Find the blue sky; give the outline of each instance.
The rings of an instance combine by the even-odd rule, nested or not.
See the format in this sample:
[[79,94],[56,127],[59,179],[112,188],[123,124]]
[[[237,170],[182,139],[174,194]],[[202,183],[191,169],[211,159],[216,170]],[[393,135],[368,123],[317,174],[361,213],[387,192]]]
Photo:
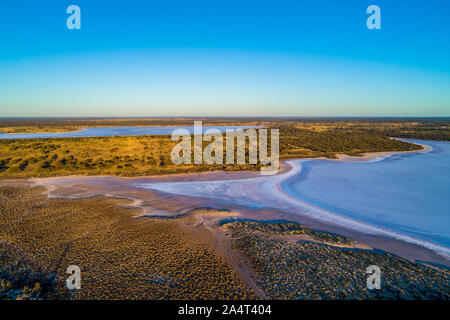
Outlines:
[[[450,21],[448,17],[450,2],[443,0],[419,1],[381,0],[313,1],[251,1],[245,0],[169,1],[38,0],[34,1],[2,0],[0,7],[0,116],[254,116],[450,116]],[[76,3],[81,9],[82,30],[67,30],[66,25],[66,7]],[[367,30],[366,25],[366,9],[371,3],[381,7],[381,30]]]

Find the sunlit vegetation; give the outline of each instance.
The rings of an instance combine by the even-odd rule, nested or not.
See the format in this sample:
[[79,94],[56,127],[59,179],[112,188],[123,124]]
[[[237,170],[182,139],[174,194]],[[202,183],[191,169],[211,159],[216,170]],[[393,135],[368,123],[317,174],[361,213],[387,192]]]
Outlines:
[[333,157],[337,154],[344,153],[344,154],[355,155],[368,152],[389,151],[409,151],[422,149],[416,145],[389,138],[380,134],[374,133],[369,133],[364,130],[343,126],[338,129],[334,129],[317,131],[306,129],[301,129],[295,124],[278,125],[280,132],[280,155],[284,158],[326,157]]
[[171,155],[172,148],[178,143],[171,141],[170,136],[126,136],[122,137],[72,138],[42,139],[8,140],[0,140],[0,176],[5,177],[55,176],[68,175],[113,175],[128,176],[162,174],[185,172],[195,172],[213,170],[253,170],[260,167],[259,165],[205,165],[176,165],[172,162]]
[[75,131],[79,130],[79,127],[73,126],[54,126],[50,127],[46,126],[14,126],[12,127],[0,127],[0,132],[3,133],[13,134],[24,133],[49,133],[68,132]]
[[[223,225],[232,243],[233,248],[246,256],[249,260],[256,275],[256,283],[271,299],[439,299],[448,300],[450,296],[448,281],[448,270],[434,268],[411,262],[388,253],[383,252],[340,247],[306,240],[299,240],[294,243],[280,239],[279,235],[290,236],[292,231],[302,230],[294,224],[276,224],[239,221],[233,221]],[[382,284],[380,290],[367,290],[367,279],[366,268],[371,265],[376,265],[380,267],[382,274]]]
[[450,120],[445,123],[440,124],[438,123],[423,123],[419,125],[415,126],[405,126],[397,128],[387,128],[382,131],[383,134],[396,137],[403,138],[420,139],[429,140],[446,141],[450,141]]
[[[43,194],[44,188],[17,187],[0,187],[0,299],[252,299],[256,297],[234,268],[193,230],[185,225],[181,219],[134,218],[137,209],[129,209],[127,201],[98,197],[75,200],[49,199]],[[261,223],[253,221],[229,221],[223,225],[234,250],[247,257],[256,276],[255,283],[271,299],[358,299],[362,298],[427,299],[449,299],[448,271],[410,262],[390,254],[344,247],[353,244],[351,240],[334,234],[321,232],[292,222]],[[174,145],[169,136],[125,136],[119,137],[33,139],[0,140],[0,178],[19,178],[73,175],[103,175],[136,176],[218,170],[258,170],[262,165],[173,165],[170,155]],[[333,157],[342,153],[353,155],[377,151],[406,151],[419,150],[420,146],[396,140],[391,137],[443,140],[448,142],[450,135],[449,119],[402,120],[368,119],[203,119],[206,125],[259,125],[280,130],[280,158]],[[0,131],[13,133],[70,131],[89,126],[192,125],[193,119],[26,119],[6,120],[1,119]],[[369,291],[366,287],[366,267],[374,264],[380,266],[383,273],[383,290]],[[82,290],[69,292],[65,287],[66,268],[73,263],[82,269]],[[304,237],[308,238],[292,241],[292,237]]]
[[[258,221],[243,220],[239,223],[230,223],[229,228],[235,232],[242,232],[248,230],[255,232],[261,232],[276,235],[307,235],[316,240],[321,242],[341,244],[348,244],[352,242],[350,239],[331,233],[315,230],[301,224],[293,222],[281,221],[258,222]],[[223,220],[222,225],[232,221]]]
[[[100,197],[76,200],[47,199],[41,187],[0,187],[0,240],[2,252],[2,263],[0,285],[0,293],[10,298],[29,299],[33,298],[118,299],[250,299],[255,297],[236,272],[205,242],[199,239],[194,232],[176,219],[134,218],[137,209],[129,209],[127,201]],[[81,268],[82,289],[69,292],[65,287],[66,267],[75,264]],[[11,287],[18,289],[17,294],[12,293]],[[40,291],[45,284],[45,292]],[[50,289],[48,279],[52,280]]]
[[0,118],[0,132],[9,133],[63,132],[76,130],[84,127],[129,126],[163,126],[192,125],[194,120],[202,120],[204,125],[258,125],[262,126],[273,125],[292,125],[298,129],[316,132],[334,132],[342,130],[365,131],[371,134],[375,133],[383,136],[450,141],[450,118],[288,118],[269,118],[265,117],[245,118],[230,117],[228,118]]
[[[188,223],[189,217],[170,219],[136,217],[139,209],[131,208],[126,200],[97,197],[76,200],[48,199],[42,187],[0,187],[0,298],[5,299],[255,299],[254,293],[224,256],[218,254],[213,244]],[[297,223],[286,221],[261,222],[244,220],[224,220],[220,227],[224,230],[233,250],[245,258],[238,263],[249,265],[254,283],[270,299],[449,299],[448,270],[414,263],[385,252],[352,248],[352,240],[341,236],[312,229]],[[69,291],[65,286],[66,267],[74,264],[81,268],[82,289]],[[371,265],[380,266],[382,273],[382,290],[368,290],[366,286],[366,268]]]
[[307,119],[297,122],[296,127],[300,129],[309,130],[316,132],[336,132],[343,131],[364,132],[371,135],[379,135],[391,137],[444,141],[450,141],[450,118],[377,118],[363,119],[354,118],[350,119]]
[[[32,139],[0,140],[0,177],[14,178],[70,175],[106,175],[135,176],[219,170],[231,171],[252,170],[259,170],[262,165],[238,165],[234,164],[212,165],[174,165],[171,159],[171,151],[176,142],[172,142],[169,136],[124,136],[116,137]],[[408,151],[422,149],[419,146],[390,138],[392,136],[408,136],[409,132],[423,132],[427,138],[431,133],[425,130],[431,123],[394,122],[335,120],[310,120],[294,121],[289,119],[272,121],[257,119],[244,121],[217,119],[216,122],[209,120],[205,122],[210,124],[245,125],[261,125],[268,128],[276,128],[280,130],[280,159],[294,158],[325,157],[334,158],[338,154],[359,155],[366,152],[387,151]],[[46,125],[55,128],[64,124],[73,128],[74,124],[109,124],[116,121],[118,125],[146,124],[163,125],[192,125],[192,120],[142,120],[99,119],[95,120],[60,120],[60,122],[41,122],[33,128]],[[449,129],[448,122],[440,121],[432,132],[439,139],[444,139]],[[10,120],[1,125],[12,130],[29,122],[16,122]]]

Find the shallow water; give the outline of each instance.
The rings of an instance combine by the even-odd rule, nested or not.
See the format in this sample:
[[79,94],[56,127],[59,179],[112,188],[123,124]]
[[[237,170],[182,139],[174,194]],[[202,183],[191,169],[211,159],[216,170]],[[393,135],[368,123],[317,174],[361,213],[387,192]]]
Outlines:
[[363,161],[357,162],[312,160],[303,162],[301,173],[281,183],[281,188],[291,196],[316,206],[354,219],[444,245],[450,248],[450,142],[441,142],[409,140],[431,146],[432,150],[426,153],[404,154],[393,155],[370,161]]
[[232,204],[264,208],[275,208],[349,226],[365,231],[391,236],[436,249],[435,244],[447,255],[450,251],[450,142],[407,140],[430,146],[432,150],[425,152],[399,154],[379,157],[373,160],[367,161],[289,160],[294,169],[281,175],[237,180],[165,182],[145,183],[137,186],[162,192],[213,199],[222,204]]
[[[70,132],[50,133],[34,133],[12,134],[0,133],[0,139],[17,139],[40,138],[60,138],[83,137],[99,137],[120,136],[124,136],[128,135],[132,136],[145,135],[171,135],[174,130],[179,128],[186,129],[191,133],[193,133],[193,126],[155,126],[153,127],[95,127],[83,128],[82,130]],[[203,132],[210,128],[214,128],[224,132],[228,129],[238,129],[257,128],[252,126],[202,126]]]

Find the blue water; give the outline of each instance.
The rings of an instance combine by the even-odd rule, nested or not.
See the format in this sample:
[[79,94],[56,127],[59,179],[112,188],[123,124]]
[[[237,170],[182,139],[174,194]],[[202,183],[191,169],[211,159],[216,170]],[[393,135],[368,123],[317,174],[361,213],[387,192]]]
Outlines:
[[[294,160],[301,162],[301,172],[286,179],[280,185],[281,189],[291,196],[317,207],[363,222],[450,247],[450,142],[407,140],[414,143],[425,144],[432,148],[430,152],[392,155],[371,161]],[[0,139],[51,138],[66,137],[94,137],[152,135],[171,135],[174,129],[183,128],[193,133],[193,126],[172,126],[170,127],[93,127],[74,132],[54,133],[0,134]],[[194,184],[190,182],[159,183],[152,187],[163,191],[198,196],[213,196],[228,200],[227,193],[233,194],[232,199],[244,198],[246,188],[256,188],[256,181],[250,180],[236,181],[207,181]],[[246,199],[251,203],[258,205],[269,201],[275,203],[264,188],[256,199]],[[223,132],[227,129],[245,129],[251,127],[227,126],[213,126]],[[259,178],[257,181],[273,182],[282,176]],[[213,193],[210,189],[216,185],[218,189]],[[205,191],[200,187],[204,184],[209,189]],[[203,132],[211,127],[203,126]]]
[[[17,139],[40,138],[59,138],[82,137],[101,137],[120,136],[157,135],[171,135],[175,129],[183,128],[188,130],[189,132],[193,133],[193,126],[161,126],[159,127],[155,126],[153,127],[95,127],[83,128],[81,131],[54,133],[34,133],[10,134],[0,133],[0,139]],[[202,126],[203,132],[210,128],[214,128],[223,132],[227,129],[231,129],[233,130],[238,129],[257,128],[252,126]]]
[[302,169],[301,173],[284,181],[280,186],[288,194],[301,200],[321,208],[352,218],[385,228],[450,247],[450,142],[445,142],[406,140],[431,146],[432,150],[426,153],[400,154],[389,156],[380,161],[363,161],[357,162],[313,160],[302,161]]

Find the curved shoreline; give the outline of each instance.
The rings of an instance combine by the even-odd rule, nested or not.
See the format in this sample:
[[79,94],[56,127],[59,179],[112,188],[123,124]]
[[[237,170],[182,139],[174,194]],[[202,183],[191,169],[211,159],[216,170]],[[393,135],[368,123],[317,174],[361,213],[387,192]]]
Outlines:
[[375,234],[392,237],[397,240],[404,241],[421,246],[434,251],[448,260],[450,260],[450,248],[428,241],[421,239],[399,232],[367,223],[366,222],[350,218],[345,216],[319,207],[296,198],[287,193],[281,188],[280,184],[290,178],[290,177],[300,173],[302,169],[301,163],[307,161],[316,160],[339,161],[344,161],[348,162],[357,161],[366,161],[375,162],[382,161],[391,156],[401,154],[427,153],[433,150],[431,146],[423,144],[417,144],[423,147],[423,150],[411,151],[389,152],[365,153],[362,158],[360,157],[344,156],[337,159],[295,159],[286,161],[291,167],[292,174],[281,179],[274,185],[275,189],[283,196],[287,199],[322,214],[335,218],[335,222],[341,221],[346,226],[351,225],[356,227],[364,227],[364,229],[359,228],[358,231],[371,232]]
[[[231,172],[219,171],[185,174],[143,177],[89,176],[67,176],[48,178],[38,178],[29,180],[31,184],[47,187],[49,197],[56,198],[81,198],[94,195],[116,198],[126,198],[134,201],[130,206],[139,207],[145,212],[150,212],[154,215],[171,216],[176,213],[185,212],[205,205],[220,208],[228,208],[239,211],[243,217],[248,216],[262,220],[281,217],[285,219],[299,222],[321,230],[333,232],[352,238],[362,243],[417,261],[426,261],[450,266],[449,249],[438,245],[386,229],[381,228],[322,209],[293,197],[281,190],[280,183],[298,173],[302,162],[313,160],[340,161],[381,161],[391,155],[402,154],[406,152],[390,152],[386,153],[367,153],[364,158],[356,156],[339,160],[312,158],[283,160],[284,166],[280,169],[279,173],[273,176],[262,176],[254,172]],[[231,184],[239,181],[239,188],[232,188],[222,195],[227,199],[240,200],[233,203],[225,204],[218,199],[204,194],[187,194],[172,192],[165,190],[151,190],[138,187],[143,184],[183,184],[193,190],[206,182],[210,184]],[[245,203],[248,199],[270,204],[270,206],[254,206]],[[424,149],[411,151],[406,153],[420,153],[429,152],[433,149],[423,144]],[[296,170],[291,163],[299,162],[299,166]],[[284,206],[277,207],[281,202]],[[6,181],[0,181],[4,185]]]
[[[343,227],[348,227],[361,232],[374,234],[374,235],[390,237],[395,239],[424,247],[428,249],[432,250],[446,259],[450,261],[450,248],[446,247],[402,233],[386,228],[379,227],[366,222],[350,218],[328,210],[310,204],[294,197],[285,192],[280,186],[280,184],[290,178],[291,176],[282,178],[273,185],[279,194],[289,201],[300,205],[312,211],[316,214],[320,214],[320,217],[316,215],[314,218],[330,223],[337,224]],[[299,162],[295,160],[289,163],[292,167],[293,175],[300,173],[302,168]],[[382,161],[383,159],[378,160]]]
[[[382,161],[391,156],[399,154],[412,153],[426,153],[434,150],[431,146],[420,144],[424,149],[404,152],[389,152],[366,154],[362,157],[352,157],[348,156],[340,159],[328,159],[314,158],[285,160],[284,163],[288,165],[290,169],[285,170],[281,173],[270,177],[258,177],[238,179],[232,181],[239,182],[237,181],[247,182],[252,181],[257,183],[263,179],[265,183],[271,184],[273,188],[264,188],[265,194],[272,191],[272,195],[277,196],[290,203],[295,205],[299,205],[309,211],[300,213],[310,218],[318,220],[325,223],[352,229],[356,231],[380,236],[393,238],[393,239],[406,242],[432,250],[447,260],[450,260],[450,248],[400,232],[389,229],[351,218],[329,210],[324,209],[296,198],[284,191],[280,185],[285,181],[301,172],[302,168],[301,163],[313,160],[338,161],[344,161],[348,162],[357,161],[366,161],[375,162]],[[167,193],[180,194],[175,191],[156,189],[156,190]],[[148,184],[142,184],[141,187],[152,189],[153,183]],[[188,196],[194,196],[189,194],[182,194]]]

